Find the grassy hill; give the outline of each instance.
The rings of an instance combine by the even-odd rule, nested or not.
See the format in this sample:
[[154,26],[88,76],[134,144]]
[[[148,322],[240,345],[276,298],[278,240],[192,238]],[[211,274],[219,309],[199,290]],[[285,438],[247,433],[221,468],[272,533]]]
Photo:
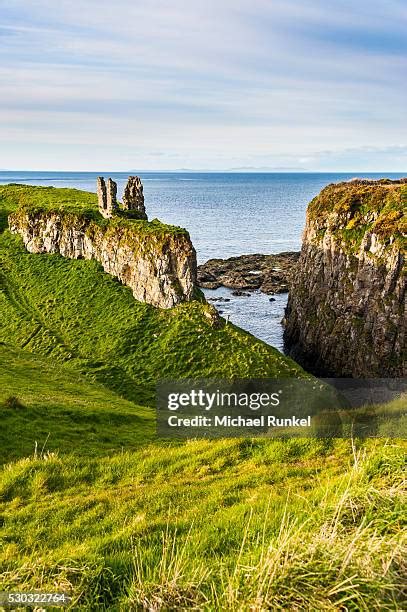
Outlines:
[[131,291],[103,272],[96,262],[67,260],[55,255],[29,255],[19,238],[6,231],[7,214],[22,205],[72,208],[71,212],[97,215],[95,196],[75,190],[8,186],[0,188],[2,232],[0,236],[0,416],[0,458],[4,466],[0,479],[2,541],[0,556],[3,590],[32,589],[71,591],[75,609],[96,610],[166,609],[249,610],[279,609],[372,610],[403,610],[406,548],[402,533],[405,514],[402,474],[405,446],[404,442],[308,440],[245,440],[166,442],[156,440],[153,409],[154,386],[159,377],[243,377],[304,376],[300,367],[269,346],[231,324],[212,325],[209,306],[199,300],[164,311],[134,301]]

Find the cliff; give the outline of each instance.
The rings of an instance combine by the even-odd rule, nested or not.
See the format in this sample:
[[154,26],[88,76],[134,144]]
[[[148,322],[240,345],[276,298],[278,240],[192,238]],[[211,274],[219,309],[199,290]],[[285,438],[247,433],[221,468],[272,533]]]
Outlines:
[[292,279],[285,319],[285,340],[287,352],[312,373],[348,377],[397,377],[406,375],[405,338],[406,334],[405,277],[407,179],[392,181],[384,179],[379,181],[359,180],[328,186],[308,206],[302,249],[296,273]]
[[76,259],[94,259],[100,263],[106,272],[116,277],[124,284],[130,287],[136,300],[161,308],[170,308],[181,302],[191,300],[193,296],[196,276],[196,254],[186,230],[162,224],[158,221],[137,221],[120,218],[104,220],[95,210],[87,213],[75,212],[63,208],[59,209],[35,207],[28,204],[21,207],[10,215],[8,220],[11,232],[20,234],[28,251],[32,253],[58,253],[65,257]]

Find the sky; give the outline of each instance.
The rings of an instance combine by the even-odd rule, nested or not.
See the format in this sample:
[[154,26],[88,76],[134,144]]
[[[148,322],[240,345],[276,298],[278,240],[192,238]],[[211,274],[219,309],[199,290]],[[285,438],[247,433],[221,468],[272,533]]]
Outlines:
[[329,171],[407,171],[407,3],[403,0],[170,0],[29,0],[0,0],[0,169],[98,171],[199,169],[218,170],[245,168]]

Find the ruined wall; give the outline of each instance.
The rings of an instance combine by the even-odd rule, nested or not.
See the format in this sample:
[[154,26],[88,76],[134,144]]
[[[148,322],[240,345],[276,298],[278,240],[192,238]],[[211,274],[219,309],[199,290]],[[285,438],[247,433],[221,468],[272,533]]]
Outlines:
[[9,227],[12,232],[20,234],[28,251],[32,253],[58,253],[66,257],[76,259],[94,259],[101,263],[104,270],[117,278],[132,289],[135,299],[162,308],[170,308],[183,301],[192,300],[196,277],[196,254],[187,232],[159,224],[116,220],[100,224],[83,216],[59,211],[33,212],[26,210],[20,210],[9,216]]
[[99,211],[103,217],[109,219],[115,216],[123,216],[133,219],[148,220],[146,212],[144,198],[143,186],[140,178],[136,176],[130,176],[124,189],[122,204],[117,203],[117,183],[110,178],[106,182],[104,177],[98,177],[96,190],[98,199],[98,207]]
[[98,205],[99,211],[104,218],[111,218],[118,212],[117,193],[117,183],[110,178],[108,180],[106,185],[104,177],[97,177],[97,189]]
[[308,207],[301,255],[296,272],[293,276],[285,319],[285,339],[287,352],[309,370],[316,373],[347,377],[397,377],[406,375],[406,306],[405,302],[406,266],[405,262],[406,236],[407,180],[398,181],[355,181],[328,186]]
[[147,219],[147,216],[145,208],[143,186],[140,178],[136,176],[130,176],[124,190],[122,201],[124,210],[134,211],[140,219]]

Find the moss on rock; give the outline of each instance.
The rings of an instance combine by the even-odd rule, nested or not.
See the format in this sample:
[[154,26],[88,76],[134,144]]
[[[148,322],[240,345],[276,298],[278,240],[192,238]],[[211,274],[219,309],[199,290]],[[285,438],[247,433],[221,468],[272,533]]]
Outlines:
[[356,180],[327,186],[310,204],[307,211],[307,221],[314,226],[316,242],[321,241],[327,231],[339,239],[345,249],[349,245],[351,252],[360,246],[363,237],[368,230],[376,234],[379,238],[387,243],[397,242],[406,249],[407,179],[392,181],[383,179],[378,181],[362,180]]

